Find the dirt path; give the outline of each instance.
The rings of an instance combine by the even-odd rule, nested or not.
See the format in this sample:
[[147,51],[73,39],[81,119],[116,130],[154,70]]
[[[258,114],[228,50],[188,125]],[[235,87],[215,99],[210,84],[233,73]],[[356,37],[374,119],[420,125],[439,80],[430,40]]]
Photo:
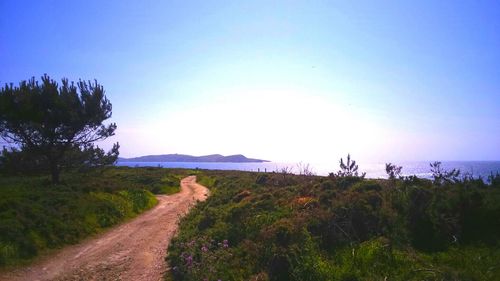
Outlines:
[[52,256],[45,258],[29,267],[18,269],[13,272],[0,274],[0,280],[151,280],[161,280],[166,268],[165,259],[167,246],[177,229],[177,223],[180,216],[185,214],[192,205],[198,200],[202,201],[206,199],[209,190],[197,183],[194,175],[181,180],[181,192],[168,196],[163,195],[157,197],[159,201],[157,206],[129,222],[116,227],[94,238],[72,246],[68,246]]

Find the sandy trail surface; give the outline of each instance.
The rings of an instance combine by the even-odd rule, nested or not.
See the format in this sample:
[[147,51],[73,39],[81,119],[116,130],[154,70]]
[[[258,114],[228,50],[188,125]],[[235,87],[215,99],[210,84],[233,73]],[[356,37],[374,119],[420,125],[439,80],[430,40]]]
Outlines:
[[78,244],[66,247],[53,255],[44,257],[27,267],[20,268],[6,272],[0,273],[0,280],[153,280],[162,280],[163,275],[168,268],[164,260],[169,242],[176,232],[179,218],[188,212],[189,208],[195,204],[197,200],[204,201],[208,195],[208,188],[196,183],[196,176],[190,176],[181,180],[181,191],[176,194],[167,196],[163,195],[158,196],[158,205],[130,221],[113,228],[106,232]]

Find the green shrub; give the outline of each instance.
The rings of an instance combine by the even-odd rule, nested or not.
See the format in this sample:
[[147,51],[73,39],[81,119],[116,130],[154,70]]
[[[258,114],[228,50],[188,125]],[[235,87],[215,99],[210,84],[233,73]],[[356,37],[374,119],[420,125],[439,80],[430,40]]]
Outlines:
[[[493,280],[500,274],[498,264],[500,257],[500,190],[466,182],[459,182],[437,187],[431,181],[410,177],[388,180],[369,180],[358,177],[303,177],[280,173],[261,174],[231,171],[198,171],[198,178],[211,179],[211,196],[204,202],[198,205],[181,221],[179,234],[170,245],[168,260],[174,270],[166,278],[176,280],[327,280]],[[211,251],[205,252],[193,251],[212,241],[228,240],[230,251],[223,252]],[[187,266],[186,253],[192,256],[195,265]]]
[[[53,185],[45,177],[0,177],[0,265],[15,264],[33,258],[46,249],[55,248],[74,243],[87,236],[98,232],[105,228],[121,222],[135,216],[139,213],[152,207],[157,203],[156,199],[152,193],[150,184],[160,183],[166,174],[176,172],[162,169],[152,169],[113,168],[96,171],[91,171],[86,175],[66,173],[62,175],[61,184]],[[181,170],[180,175],[185,172]]]

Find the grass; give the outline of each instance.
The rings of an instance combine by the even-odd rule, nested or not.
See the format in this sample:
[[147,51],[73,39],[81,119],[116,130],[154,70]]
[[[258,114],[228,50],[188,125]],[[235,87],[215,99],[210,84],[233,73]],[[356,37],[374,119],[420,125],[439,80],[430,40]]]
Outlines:
[[179,180],[190,172],[186,170],[169,170],[157,168],[138,168],[116,167],[82,174],[68,173],[62,175],[61,184],[53,185],[49,182],[49,178],[44,176],[1,176],[0,181],[0,266],[14,265],[27,262],[46,250],[59,248],[65,245],[75,243],[88,236],[100,232],[109,227],[129,219],[154,206],[158,202],[153,194],[171,194],[179,191]]
[[46,176],[0,177],[0,265],[5,266],[27,263],[42,252],[73,243],[133,217],[157,204],[153,194],[178,192],[179,180],[188,175],[196,174],[199,182],[211,189],[211,196],[204,202],[200,202],[181,222],[179,232],[170,245],[167,259],[173,269],[166,275],[167,280],[415,280],[495,280],[500,274],[500,188],[469,181],[437,186],[430,181],[414,178],[395,180],[369,180],[356,177],[325,177],[292,175],[284,173],[254,173],[248,172],[116,167],[82,174],[65,173],[60,184],[52,185]]
[[396,280],[495,280],[500,274],[500,188],[478,184],[470,181],[436,186],[431,181],[412,178],[397,180],[370,180],[353,177],[329,177],[301,176],[279,173],[259,173],[228,171],[198,171],[198,179],[212,190],[208,200],[199,204],[181,221],[179,234],[170,245],[167,259],[172,269],[166,276],[167,280]]

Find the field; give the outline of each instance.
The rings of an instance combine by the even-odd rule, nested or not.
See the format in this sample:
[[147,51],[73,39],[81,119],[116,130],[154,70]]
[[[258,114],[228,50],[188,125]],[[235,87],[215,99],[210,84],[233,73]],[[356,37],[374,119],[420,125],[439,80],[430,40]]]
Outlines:
[[179,180],[190,174],[197,174],[198,182],[212,189],[207,201],[199,203],[190,213],[181,220],[179,233],[170,243],[167,259],[171,269],[166,276],[167,280],[460,280],[495,280],[500,274],[500,187],[497,180],[489,186],[478,180],[468,179],[452,183],[443,181],[438,183],[413,177],[389,180],[371,180],[358,177],[333,175],[329,177],[294,175],[284,172],[264,173],[147,168],[114,167],[82,174],[65,173],[59,185],[52,185],[46,176],[0,177],[0,263],[4,268],[30,262],[36,256],[81,240],[135,216],[157,204],[153,194],[178,192]]
[[261,173],[218,171],[203,171],[197,178],[211,189],[212,197],[198,205],[181,222],[179,235],[170,243],[168,259],[171,269],[166,280],[494,280],[500,276],[500,186],[488,186],[479,181],[471,180],[437,185],[430,181],[412,177],[393,180],[369,180],[356,177],[329,177],[301,176],[284,173]]
[[138,214],[156,205],[156,199],[153,194],[171,194],[179,191],[179,180],[189,172],[185,170],[169,170],[157,168],[134,168],[120,167],[88,172],[84,174],[68,173],[62,175],[61,183],[57,185],[51,184],[48,177],[44,176],[1,176],[0,181],[0,266],[14,265],[28,262],[33,258],[50,249],[56,249],[68,244],[73,244],[90,235],[98,233],[109,227],[134,217]]

